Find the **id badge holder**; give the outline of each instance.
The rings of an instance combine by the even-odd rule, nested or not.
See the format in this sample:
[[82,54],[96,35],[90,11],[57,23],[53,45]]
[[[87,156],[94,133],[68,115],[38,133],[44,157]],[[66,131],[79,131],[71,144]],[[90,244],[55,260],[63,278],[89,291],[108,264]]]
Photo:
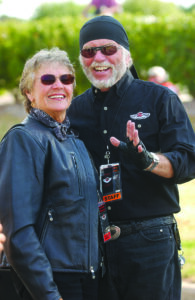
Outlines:
[[102,194],[102,200],[107,203],[108,202],[112,202],[122,200],[122,193],[121,180],[120,167],[119,163],[108,163],[108,164],[100,166],[100,190]]
[[100,221],[103,237],[104,243],[109,242],[107,241],[111,240],[111,230],[110,225],[108,219],[107,211],[105,202],[101,201],[99,203],[98,201],[98,205],[99,211]]

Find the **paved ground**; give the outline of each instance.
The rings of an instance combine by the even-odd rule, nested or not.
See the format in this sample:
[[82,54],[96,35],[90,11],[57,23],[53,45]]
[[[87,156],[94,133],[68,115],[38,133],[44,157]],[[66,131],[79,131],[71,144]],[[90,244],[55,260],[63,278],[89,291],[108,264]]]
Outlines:
[[188,114],[195,116],[195,100],[189,102],[185,102],[183,103]]
[[195,283],[191,283],[184,281],[183,280],[182,295],[182,300],[195,300]]

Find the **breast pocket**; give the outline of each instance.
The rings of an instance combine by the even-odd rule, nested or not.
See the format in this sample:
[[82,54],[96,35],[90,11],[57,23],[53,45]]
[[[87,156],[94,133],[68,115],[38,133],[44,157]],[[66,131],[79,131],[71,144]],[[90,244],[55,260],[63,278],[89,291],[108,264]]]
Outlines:
[[[159,151],[160,147],[159,146],[159,125],[157,120],[153,120],[153,121],[148,117],[149,118],[141,119],[136,119],[130,118],[128,119],[135,123],[135,127],[138,131],[139,137],[145,145],[147,149],[147,150],[155,152]],[[120,134],[123,139],[121,140],[125,140],[126,136],[126,128],[127,122],[128,120],[121,122],[120,127]]]

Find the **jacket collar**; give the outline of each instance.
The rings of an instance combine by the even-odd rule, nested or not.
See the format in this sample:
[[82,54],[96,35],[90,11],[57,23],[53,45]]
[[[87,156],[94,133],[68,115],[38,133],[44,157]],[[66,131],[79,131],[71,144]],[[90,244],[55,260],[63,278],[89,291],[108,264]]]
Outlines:
[[39,109],[33,108],[32,108],[30,112],[30,117],[42,123],[48,127],[52,128],[54,133],[56,137],[59,141],[62,141],[66,139],[66,136],[70,126],[70,122],[67,116],[66,116],[65,120],[61,123],[59,123],[53,119],[53,118],[43,111]]

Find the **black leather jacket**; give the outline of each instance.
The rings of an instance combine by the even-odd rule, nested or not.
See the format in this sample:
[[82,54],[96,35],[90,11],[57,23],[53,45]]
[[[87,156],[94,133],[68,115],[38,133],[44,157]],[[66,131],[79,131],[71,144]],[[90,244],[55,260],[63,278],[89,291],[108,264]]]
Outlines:
[[59,141],[54,135],[51,128],[28,116],[23,123],[11,129],[2,140],[0,147],[0,217],[7,239],[5,247],[5,251],[9,262],[30,294],[33,299],[56,300],[61,298],[51,272],[89,273],[97,270],[98,266],[98,220],[97,189],[94,169],[83,142],[76,138],[71,134],[63,141]]

